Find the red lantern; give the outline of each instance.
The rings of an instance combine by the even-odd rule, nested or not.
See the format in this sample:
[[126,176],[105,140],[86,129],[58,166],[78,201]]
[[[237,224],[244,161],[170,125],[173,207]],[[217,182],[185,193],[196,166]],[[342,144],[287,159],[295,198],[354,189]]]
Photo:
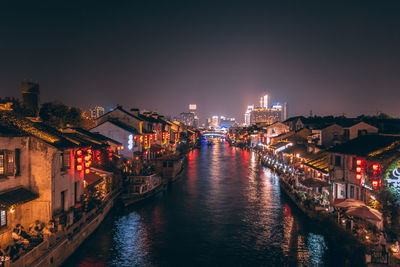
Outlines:
[[88,174],[90,173],[90,169],[85,169],[85,173]]
[[373,180],[372,183],[372,185],[373,189],[377,189],[378,187],[378,181],[377,180]]
[[76,153],[77,156],[81,156],[82,154],[82,150],[78,150]]
[[82,165],[77,165],[77,167],[76,167],[78,171],[82,171],[83,167]]

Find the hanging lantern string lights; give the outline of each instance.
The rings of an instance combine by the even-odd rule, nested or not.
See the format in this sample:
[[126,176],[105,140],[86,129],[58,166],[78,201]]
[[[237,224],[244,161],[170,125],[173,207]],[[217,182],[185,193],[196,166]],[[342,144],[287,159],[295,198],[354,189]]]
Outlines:
[[90,148],[86,148],[82,149],[78,149],[75,153],[75,162],[76,170],[82,173],[89,174],[90,172],[90,168],[92,164],[92,149]]

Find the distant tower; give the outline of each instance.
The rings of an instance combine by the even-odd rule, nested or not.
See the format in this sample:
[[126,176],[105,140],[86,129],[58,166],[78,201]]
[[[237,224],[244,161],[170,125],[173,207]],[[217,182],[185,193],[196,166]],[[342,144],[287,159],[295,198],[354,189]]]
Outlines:
[[99,106],[96,106],[92,109],[90,109],[90,114],[93,119],[96,119],[100,117],[105,114],[105,109],[103,107]]
[[23,103],[26,108],[30,111],[30,115],[34,117],[38,116],[40,99],[40,94],[39,85],[38,83],[30,82],[23,81],[21,85],[22,94],[23,98]]
[[285,102],[283,108],[283,121],[286,121],[287,119],[288,114],[287,111],[287,102]]
[[189,113],[195,114],[194,115],[194,120],[192,126],[194,126],[196,128],[200,127],[199,126],[199,118],[197,114],[197,105],[195,104],[189,104]]
[[197,109],[197,105],[195,104],[189,104],[189,112],[196,113]]

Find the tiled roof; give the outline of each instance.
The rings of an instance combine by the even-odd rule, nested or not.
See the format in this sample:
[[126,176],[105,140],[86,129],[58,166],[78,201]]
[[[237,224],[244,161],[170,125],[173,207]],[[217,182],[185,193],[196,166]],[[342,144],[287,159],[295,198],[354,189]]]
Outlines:
[[400,136],[390,135],[365,135],[349,141],[343,144],[340,144],[330,149],[329,152],[334,152],[338,153],[356,155],[360,156],[365,157],[371,156],[375,152],[386,148],[391,146],[391,145],[400,143]]
[[63,129],[63,133],[73,133],[72,137],[75,137],[80,139],[86,142],[94,143],[94,146],[101,145],[99,146],[104,146],[107,141],[112,142],[118,145],[122,145],[121,143],[105,136],[98,133],[96,133],[90,132],[81,128],[75,127],[71,128]]
[[104,114],[95,120],[99,120],[99,119],[104,117],[108,115],[116,110],[118,110],[140,121],[143,121],[143,119],[142,119],[137,116],[136,116],[122,108],[122,106],[117,106],[117,107],[110,111]]
[[9,134],[14,133],[12,136],[30,135],[35,137],[55,147],[60,149],[69,148],[77,146],[77,143],[70,139],[65,137],[61,132],[54,128],[46,125],[42,123],[34,122],[22,117],[17,116],[13,113],[7,112],[0,112],[0,123],[2,130]]
[[14,205],[22,204],[35,199],[38,198],[38,194],[35,193],[23,187],[20,187],[0,194],[0,207],[8,209],[10,207]]

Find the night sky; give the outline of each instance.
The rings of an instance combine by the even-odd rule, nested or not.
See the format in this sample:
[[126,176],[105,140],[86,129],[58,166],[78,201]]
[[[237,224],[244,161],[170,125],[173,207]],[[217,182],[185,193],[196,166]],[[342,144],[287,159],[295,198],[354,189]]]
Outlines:
[[248,104],[256,104],[261,94],[268,93],[274,102],[288,102],[290,116],[314,114],[323,115],[329,114],[350,116],[383,112],[400,117],[400,6],[393,1],[358,1],[353,3],[334,1],[258,1],[163,1],[97,1],[81,3],[70,1],[0,1],[0,96],[20,96],[20,82],[24,79],[38,80],[41,85],[41,102],[59,100],[67,104],[85,108],[100,105],[109,108],[121,103],[125,108],[138,107],[173,115],[186,111],[190,103],[197,103],[202,122],[207,117],[215,114],[235,117],[243,122],[243,114]]

